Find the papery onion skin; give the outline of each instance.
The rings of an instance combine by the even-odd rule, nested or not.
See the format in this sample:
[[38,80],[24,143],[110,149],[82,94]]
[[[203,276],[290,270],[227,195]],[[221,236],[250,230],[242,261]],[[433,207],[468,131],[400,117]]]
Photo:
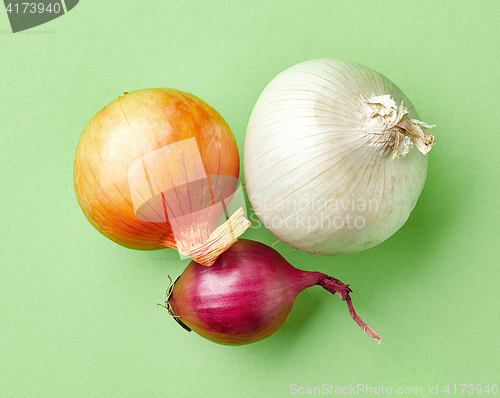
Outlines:
[[[387,239],[403,226],[417,202],[426,180],[428,157],[420,152],[410,141],[399,126],[385,131],[379,115],[371,116],[376,105],[369,102],[375,97],[389,95],[398,107],[402,102],[408,113],[403,120],[419,129],[418,120],[418,114],[409,100],[397,86],[376,71],[354,63],[330,59],[317,59],[298,64],[277,75],[262,92],[252,112],[247,128],[244,150],[244,166],[246,187],[251,205],[263,225],[279,239],[295,248],[311,253],[327,255],[340,255],[354,253],[373,247]],[[428,151],[434,142],[431,135],[429,140],[418,145],[424,151]]]
[[172,89],[154,88],[127,93],[106,106],[93,117],[86,127],[79,141],[74,162],[74,186],[78,201],[86,217],[97,230],[116,243],[132,249],[150,250],[177,247],[169,222],[148,222],[139,220],[136,216],[130,195],[128,173],[132,163],[146,155],[161,148],[180,141],[195,137],[207,175],[223,175],[239,177],[239,156],[235,140],[228,125],[216,110],[194,95]]
[[332,293],[339,293],[346,302],[352,317],[371,337],[380,343],[380,337],[370,328],[360,320],[353,309],[349,295],[350,289],[339,281],[319,272],[302,271],[292,266],[276,251],[270,247],[261,243],[244,239],[240,239],[220,256],[211,267],[205,267],[192,261],[167,293],[166,307],[179,323],[207,339],[220,344],[231,345],[239,345],[251,343],[261,340],[271,335],[279,329],[285,321],[293,305],[296,296],[304,289],[316,285],[320,285]]

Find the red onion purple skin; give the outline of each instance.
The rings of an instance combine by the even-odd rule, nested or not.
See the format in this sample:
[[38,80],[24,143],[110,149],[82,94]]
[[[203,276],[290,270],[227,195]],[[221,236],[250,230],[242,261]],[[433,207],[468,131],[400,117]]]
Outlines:
[[[250,240],[240,239],[219,257],[211,267],[204,266],[192,261],[175,283],[167,299],[167,306],[178,320],[203,337],[217,343],[229,345],[240,345],[255,342],[268,337],[280,328],[286,319],[298,294],[306,288],[319,284],[333,293],[339,292],[348,303],[351,314],[357,323],[366,331],[377,335],[359,319],[352,308],[349,295],[350,289],[339,281],[318,272],[302,271],[290,265],[277,251],[266,245]],[[333,287],[325,286],[331,283]]]

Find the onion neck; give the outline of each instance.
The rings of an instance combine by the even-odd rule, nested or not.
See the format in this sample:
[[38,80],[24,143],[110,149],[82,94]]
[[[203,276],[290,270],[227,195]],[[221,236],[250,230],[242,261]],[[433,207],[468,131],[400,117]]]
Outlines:
[[240,208],[234,212],[228,220],[214,230],[210,235],[207,240],[201,243],[196,243],[188,239],[176,239],[177,249],[181,254],[191,258],[198,263],[206,266],[210,266],[217,260],[218,256],[234,244],[239,236],[251,225],[250,221],[245,218],[243,208]]
[[349,286],[336,279],[325,274],[320,274],[318,284],[328,291],[334,294],[339,294],[342,298],[342,300],[346,301],[348,306],[349,312],[354,321],[363,329],[363,331],[373,338],[380,344],[381,340],[380,336],[372,329],[365,323],[361,319],[357,314],[354,309],[351,301],[350,294],[352,291]]
[[381,340],[380,336],[364,322],[363,322],[354,309],[350,296],[351,290],[348,285],[344,284],[340,280],[319,272],[314,272],[304,271],[294,268],[293,267],[292,276],[295,283],[291,284],[296,294],[297,294],[304,289],[315,285],[319,285],[333,294],[338,294],[347,304],[349,312],[352,318],[361,328],[366,333],[374,339],[380,344]]
[[435,140],[431,132],[425,129],[435,127],[434,125],[429,125],[424,122],[414,119],[408,117],[409,112],[407,108],[403,106],[403,101],[399,107],[389,95],[374,96],[365,102],[371,106],[367,120],[377,124],[379,132],[372,133],[378,135],[378,141],[382,143],[384,148],[392,150],[392,157],[395,158],[406,156],[414,145],[424,155],[428,153],[434,144]]

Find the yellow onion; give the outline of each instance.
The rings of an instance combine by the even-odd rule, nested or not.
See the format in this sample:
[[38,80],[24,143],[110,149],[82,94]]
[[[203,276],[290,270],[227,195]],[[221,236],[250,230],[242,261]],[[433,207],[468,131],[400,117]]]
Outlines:
[[243,216],[243,209],[238,209],[228,221],[227,209],[237,187],[239,172],[239,154],[232,132],[219,113],[202,100],[190,94],[172,89],[147,89],[124,94],[97,113],[87,125],[79,141],[74,162],[74,186],[78,201],[86,217],[97,230],[113,241],[128,248],[146,250],[173,248],[205,265],[211,265],[220,253],[227,249],[250,224]]

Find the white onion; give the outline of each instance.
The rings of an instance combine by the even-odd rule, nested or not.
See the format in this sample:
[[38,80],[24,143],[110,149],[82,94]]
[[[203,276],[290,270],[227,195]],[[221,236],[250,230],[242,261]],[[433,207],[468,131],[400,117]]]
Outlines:
[[388,79],[372,69],[353,63],[330,59],[317,59],[298,64],[282,72],[269,83],[260,96],[252,112],[247,129],[244,150],[244,167],[247,192],[253,209],[263,225],[282,241],[298,249],[317,254],[334,255],[348,254],[371,248],[387,239],[403,226],[416,203],[425,183],[427,168],[427,154],[434,142],[434,137],[420,126],[433,127],[419,121],[417,113],[404,93]]

